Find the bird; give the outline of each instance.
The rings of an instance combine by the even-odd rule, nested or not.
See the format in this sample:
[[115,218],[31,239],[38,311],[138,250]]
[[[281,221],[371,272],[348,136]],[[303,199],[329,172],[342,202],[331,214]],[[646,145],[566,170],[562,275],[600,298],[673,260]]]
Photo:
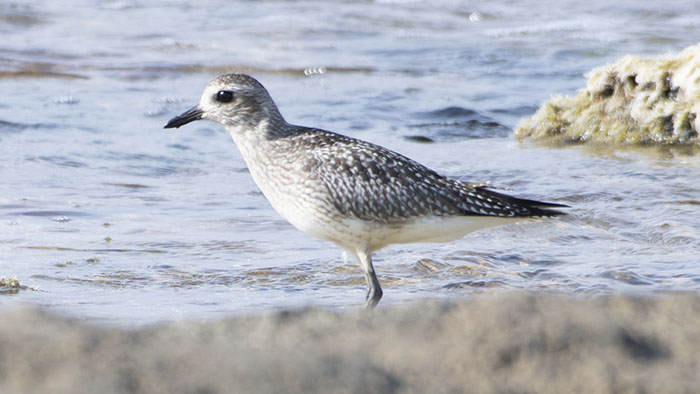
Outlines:
[[314,237],[335,243],[357,259],[363,271],[367,287],[364,307],[374,309],[384,294],[372,263],[372,254],[388,245],[419,242],[449,242],[477,230],[528,218],[564,215],[559,209],[568,205],[518,198],[492,190],[483,184],[469,183],[449,178],[399,153],[369,142],[322,129],[291,124],[286,121],[268,92],[260,82],[246,74],[232,73],[219,76],[206,86],[197,105],[168,121],[164,128],[178,128],[194,121],[206,120],[218,123],[231,135],[256,184],[274,209],[294,227]]

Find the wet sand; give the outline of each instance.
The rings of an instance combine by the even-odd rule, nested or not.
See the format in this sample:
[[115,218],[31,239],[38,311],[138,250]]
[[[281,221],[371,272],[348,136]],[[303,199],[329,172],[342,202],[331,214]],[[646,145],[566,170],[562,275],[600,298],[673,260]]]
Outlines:
[[528,293],[493,295],[452,303],[424,302],[392,307],[380,307],[372,313],[307,310],[205,322],[179,322],[132,329],[111,328],[52,315],[32,308],[0,311],[0,393],[26,393],[360,393],[672,393],[695,392],[700,385],[700,298],[695,295],[664,295],[657,298],[617,296],[589,299]]

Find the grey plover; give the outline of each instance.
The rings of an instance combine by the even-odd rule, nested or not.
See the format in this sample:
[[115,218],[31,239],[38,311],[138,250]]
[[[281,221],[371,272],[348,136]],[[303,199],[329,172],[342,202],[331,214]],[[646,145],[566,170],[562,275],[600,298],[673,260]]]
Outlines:
[[296,228],[315,237],[333,242],[355,256],[363,269],[368,288],[364,307],[373,308],[383,296],[372,262],[372,253],[390,244],[420,242],[446,242],[462,237],[469,232],[523,218],[560,215],[564,213],[554,209],[565,205],[522,199],[492,191],[483,186],[450,179],[398,153],[371,143],[328,131],[288,124],[265,88],[255,78],[242,74],[226,74],[215,79],[205,88],[198,105],[169,121],[164,128],[176,128],[197,120],[203,119],[220,123],[233,138],[255,182],[276,211]]

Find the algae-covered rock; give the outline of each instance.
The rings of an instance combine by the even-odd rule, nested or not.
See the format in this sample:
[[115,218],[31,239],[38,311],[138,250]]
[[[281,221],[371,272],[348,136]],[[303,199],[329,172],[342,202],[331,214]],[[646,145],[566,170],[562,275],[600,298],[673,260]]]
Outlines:
[[697,115],[700,111],[700,44],[696,44],[678,53],[653,58],[625,57],[614,64],[596,68],[589,72],[587,85],[574,97],[555,97],[542,105],[532,117],[522,120],[514,132],[518,139],[543,139],[563,143],[589,142],[600,143],[631,144],[700,145],[698,134],[700,120]]
[[0,294],[12,294],[18,292],[22,287],[17,279],[13,277],[9,278],[4,277],[0,276]]
[[10,295],[18,293],[21,290],[35,290],[34,288],[23,285],[14,277],[6,277],[0,276],[0,295]]

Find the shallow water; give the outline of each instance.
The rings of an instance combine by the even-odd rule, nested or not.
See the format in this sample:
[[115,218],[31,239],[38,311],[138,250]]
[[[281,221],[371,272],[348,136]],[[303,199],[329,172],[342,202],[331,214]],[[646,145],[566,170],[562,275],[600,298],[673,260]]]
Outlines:
[[627,54],[652,55],[679,50],[699,40],[693,33],[700,25],[700,13],[692,2],[634,2],[614,6],[604,2],[464,2],[448,1],[303,2],[159,1],[85,1],[80,2],[46,1],[3,2],[0,7],[0,160],[0,277],[16,277],[25,288],[0,294],[0,305],[37,304],[79,317],[128,325],[184,318],[206,318],[308,305],[357,309],[364,299],[364,282],[359,267],[335,246],[302,234],[280,219],[255,186],[229,136],[217,125],[199,122],[177,131],[161,129],[166,120],[196,103],[205,84],[221,72],[240,71],[255,75],[268,89],[289,122],[335,130],[387,146],[451,176],[475,182],[487,181],[511,194],[570,204],[569,217],[492,228],[446,244],[397,245],[378,252],[375,261],[387,304],[422,298],[450,298],[515,289],[594,295],[621,292],[696,291],[700,289],[700,223],[700,158],[694,152],[654,149],[522,146],[510,135],[515,124],[553,94],[573,94],[586,83],[582,73]]

